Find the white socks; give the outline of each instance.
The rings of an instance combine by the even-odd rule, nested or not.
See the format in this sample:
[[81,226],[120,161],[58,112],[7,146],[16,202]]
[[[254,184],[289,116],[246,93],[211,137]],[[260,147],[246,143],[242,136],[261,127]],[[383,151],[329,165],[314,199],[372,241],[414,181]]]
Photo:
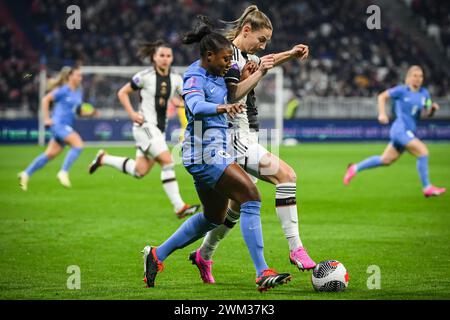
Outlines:
[[277,185],[276,186],[276,211],[281,223],[285,236],[288,241],[290,250],[292,251],[302,246],[302,243],[299,235],[298,224],[298,217],[296,199],[296,183],[282,183]]
[[233,211],[230,207],[227,210],[227,215],[225,219],[225,222],[214,229],[208,232],[204,239],[204,240],[200,248],[200,254],[203,259],[207,260],[211,260],[212,256],[217,248],[219,243],[231,230],[239,219],[241,213]]
[[184,207],[185,204],[181,197],[178,184],[175,175],[174,164],[166,165],[161,167],[161,179],[163,188],[171,202],[174,207],[175,212],[177,212]]
[[129,158],[107,155],[105,154],[102,159],[102,163],[103,165],[107,165],[117,169],[118,170],[135,177],[140,177],[136,174],[135,167],[135,160]]
[[[280,221],[291,251],[295,250],[303,246],[299,235],[298,224],[298,217],[296,201],[296,183],[284,183],[276,185],[276,211]],[[207,233],[200,248],[201,257],[206,260],[211,260],[211,259],[221,240],[228,234],[239,219],[240,213],[228,208],[225,222]]]

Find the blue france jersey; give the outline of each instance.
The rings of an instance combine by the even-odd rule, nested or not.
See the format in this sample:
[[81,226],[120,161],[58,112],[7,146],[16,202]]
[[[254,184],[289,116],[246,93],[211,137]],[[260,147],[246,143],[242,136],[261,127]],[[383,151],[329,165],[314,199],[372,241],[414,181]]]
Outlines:
[[406,85],[399,85],[388,90],[388,94],[395,104],[395,110],[396,118],[392,126],[398,129],[408,131],[408,130],[415,131],[417,122],[420,118],[421,111],[431,105],[431,101],[429,93],[425,88],[421,87],[418,91],[414,92]]
[[212,157],[219,150],[226,150],[226,130],[228,127],[226,114],[217,114],[217,105],[226,104],[227,88],[223,77],[211,75],[204,68],[200,66],[200,61],[198,60],[190,65],[184,74],[183,85],[183,98],[185,102],[185,111],[188,122],[185,133],[185,139],[183,143],[183,162],[186,164],[195,162],[196,163],[204,162],[205,155],[204,150],[207,148],[213,151]]
[[54,99],[54,108],[52,116],[52,120],[54,125],[67,125],[72,126],[74,121],[77,109],[81,106],[82,102],[82,92],[79,88],[73,92],[68,85],[63,85],[52,92]]

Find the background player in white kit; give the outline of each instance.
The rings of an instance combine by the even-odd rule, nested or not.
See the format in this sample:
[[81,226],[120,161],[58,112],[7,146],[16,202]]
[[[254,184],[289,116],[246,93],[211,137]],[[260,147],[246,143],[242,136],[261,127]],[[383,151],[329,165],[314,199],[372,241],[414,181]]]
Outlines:
[[[180,95],[182,91],[183,81],[181,76],[169,70],[173,61],[172,48],[161,40],[150,43],[142,43],[139,47],[138,55],[144,60],[149,59],[153,63],[153,67],[140,72],[133,76],[130,82],[124,85],[118,92],[118,98],[133,122],[133,135],[136,142],[136,159],[109,155],[103,150],[99,150],[96,157],[92,162],[89,168],[91,174],[95,172],[100,166],[107,165],[137,178],[142,178],[148,173],[156,162],[161,165],[161,179],[164,189],[174,208],[176,215],[180,218],[193,214],[199,209],[199,205],[188,205],[181,198],[177,181],[175,176],[174,163],[165,138],[165,130],[167,122],[166,112],[168,103],[176,94]],[[139,91],[141,100],[139,113],[135,111],[131,103],[129,95],[135,91]]]

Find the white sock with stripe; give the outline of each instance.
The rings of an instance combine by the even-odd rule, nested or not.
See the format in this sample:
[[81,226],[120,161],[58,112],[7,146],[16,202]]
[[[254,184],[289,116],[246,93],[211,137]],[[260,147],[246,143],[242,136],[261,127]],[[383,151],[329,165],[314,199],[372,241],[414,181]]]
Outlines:
[[183,208],[185,204],[181,197],[177,180],[175,175],[174,164],[169,164],[171,165],[166,165],[161,167],[161,179],[164,190],[169,199],[174,207],[175,212],[177,212]]
[[299,235],[298,222],[298,216],[296,200],[296,183],[282,183],[277,185],[276,186],[276,211],[282,225],[285,236],[288,241],[290,250],[292,251],[302,246],[302,243]]
[[231,208],[228,208],[226,217],[224,223],[220,225],[214,229],[208,232],[204,239],[204,240],[200,248],[200,254],[203,259],[207,260],[211,260],[212,257],[218,246],[220,241],[230,232],[239,219],[241,213],[233,211]]
[[136,165],[135,160],[129,158],[107,155],[105,154],[102,159],[102,165],[106,165],[114,168],[125,173],[135,177],[140,177],[136,174],[135,167]]

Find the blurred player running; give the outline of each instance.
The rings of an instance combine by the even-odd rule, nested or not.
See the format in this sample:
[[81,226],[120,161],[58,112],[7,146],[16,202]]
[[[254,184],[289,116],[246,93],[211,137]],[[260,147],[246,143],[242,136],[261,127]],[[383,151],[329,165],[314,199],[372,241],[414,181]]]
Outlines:
[[[165,135],[167,120],[167,104],[174,97],[176,93],[181,94],[183,83],[181,76],[171,72],[170,68],[173,61],[173,55],[171,47],[163,41],[159,40],[153,43],[144,43],[140,45],[138,54],[143,59],[149,58],[154,66],[138,73],[132,77],[131,81],[123,86],[118,92],[118,96],[121,103],[133,122],[133,135],[136,142],[136,160],[125,157],[120,157],[107,154],[103,149],[99,151],[89,167],[89,174],[93,173],[101,166],[109,166],[137,178],[141,178],[148,174],[156,161],[161,167],[161,181],[165,192],[172,204],[176,215],[181,218],[194,214],[201,207],[197,205],[190,205],[185,203],[181,197],[177,180],[175,176],[174,163],[166,142]],[[129,95],[135,91],[139,91],[141,99],[140,112],[136,112],[131,104]]]
[[[308,55],[308,47],[304,45],[296,45],[291,50],[258,58],[255,53],[264,49],[272,36],[273,27],[269,18],[254,5],[247,8],[239,19],[232,22],[233,28],[227,36],[233,43],[233,57],[232,66],[225,77],[227,84],[229,101],[239,101],[246,104],[246,112],[241,113],[231,120],[233,131],[232,141],[233,153],[237,155],[237,161],[255,183],[259,178],[276,186],[276,212],[280,221],[290,249],[289,261],[301,270],[308,270],[314,268],[316,264],[309,256],[300,239],[298,223],[298,213],[296,199],[296,175],[293,169],[287,164],[258,143],[259,123],[257,117],[257,109],[254,89],[267,70],[288,60],[298,58],[305,59]],[[206,283],[215,283],[212,273],[212,257],[219,243],[230,231],[240,218],[239,205],[232,201],[224,223],[207,234],[201,247],[192,253],[189,258],[199,269],[202,280]]]
[[444,193],[446,189],[433,186],[429,180],[428,165],[428,159],[429,153],[425,144],[416,137],[416,127],[422,113],[426,113],[430,117],[439,109],[439,105],[432,102],[428,91],[422,86],[423,82],[423,70],[418,66],[411,66],[406,74],[405,85],[399,85],[383,92],[378,97],[378,111],[379,109],[378,121],[382,124],[388,124],[389,120],[386,111],[385,104],[389,98],[394,100],[396,118],[390,129],[390,142],[381,156],[372,156],[359,163],[349,165],[343,181],[347,186],[357,173],[364,170],[381,166],[386,166],[392,164],[401,156],[405,149],[417,158],[417,169],[422,185],[422,191],[425,197],[438,196]]
[[[73,129],[73,125],[76,114],[83,116],[92,116],[96,114],[95,108],[87,112],[82,107],[82,91],[80,87],[82,79],[81,71],[76,67],[63,67],[57,78],[49,80],[49,88],[50,92],[43,97],[42,103],[45,125],[51,129],[52,137],[48,144],[47,149],[32,162],[24,171],[19,173],[19,184],[22,190],[26,191],[28,187],[28,183],[30,178],[33,173],[44,166],[63,151],[66,144],[68,144],[72,147],[66,156],[61,169],[57,175],[58,180],[66,188],[72,187],[69,177],[69,169],[82,152],[83,142],[79,134]],[[49,109],[52,102],[54,103],[54,108],[51,119]]]

